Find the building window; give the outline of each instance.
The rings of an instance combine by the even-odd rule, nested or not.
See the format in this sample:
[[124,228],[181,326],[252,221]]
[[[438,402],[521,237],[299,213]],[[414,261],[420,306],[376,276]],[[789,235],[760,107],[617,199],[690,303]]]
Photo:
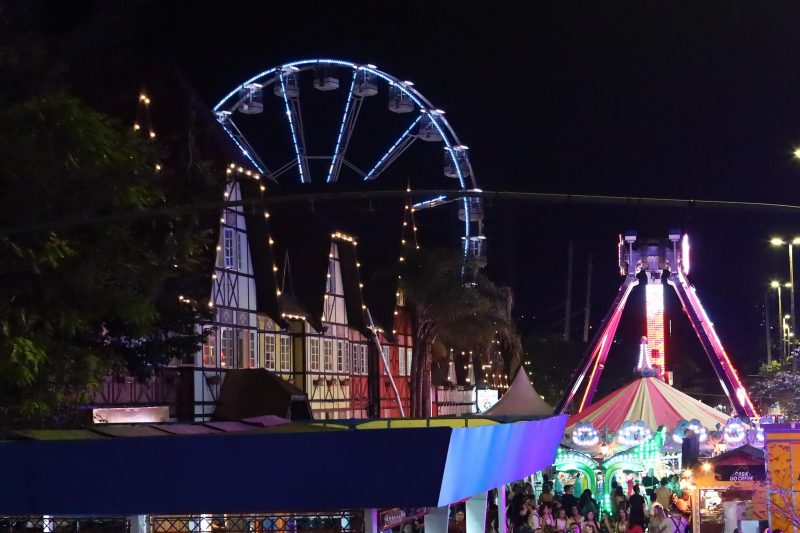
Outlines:
[[315,371],[319,371],[320,367],[320,346],[318,338],[312,338],[309,340],[310,362],[310,370]]
[[[292,339],[288,336],[281,336],[280,341],[280,369],[284,372],[291,372],[292,368]],[[317,346],[317,352],[318,350],[318,344]]]
[[233,368],[238,368],[243,367],[244,363],[243,359],[246,353],[244,343],[245,345],[245,332],[241,330],[236,330],[236,340],[237,342],[236,347],[235,358],[231,361],[230,366]]
[[233,330],[229,328],[220,328],[220,366],[225,367],[229,366],[233,356],[234,343],[233,334]]
[[244,270],[243,261],[243,252],[246,246],[246,235],[239,232],[238,237],[238,242],[236,248],[236,269],[240,271]]
[[398,374],[402,376],[402,375],[406,375],[406,351],[405,347],[398,347]]
[[223,264],[224,268],[233,268],[234,260],[234,231],[229,228],[225,228],[223,232],[223,248],[224,260]]
[[344,341],[337,341],[337,372],[341,373],[345,372],[344,353]]
[[250,331],[249,334],[248,358],[249,368],[258,368],[259,366],[258,356],[257,333],[254,331]]
[[329,339],[323,339],[323,366],[325,372],[329,372],[333,371],[333,341]]
[[344,342],[344,373],[351,373],[351,359],[352,361],[351,352],[352,345],[348,342]]
[[209,334],[206,338],[202,348],[203,360],[203,366],[213,367],[216,366],[216,334]]
[[384,373],[387,375],[391,374],[391,363],[389,345],[384,345],[380,348],[382,348],[383,357]]
[[410,375],[411,374],[412,364],[412,348],[408,347],[410,348],[406,348],[406,375]]
[[368,358],[368,346],[365,344],[359,344],[358,347],[358,358],[359,362],[358,367],[358,373],[363,375],[368,373],[367,356]]
[[275,370],[275,365],[276,361],[275,354],[276,356],[275,348],[276,348],[274,335],[264,335],[265,368],[269,370]]

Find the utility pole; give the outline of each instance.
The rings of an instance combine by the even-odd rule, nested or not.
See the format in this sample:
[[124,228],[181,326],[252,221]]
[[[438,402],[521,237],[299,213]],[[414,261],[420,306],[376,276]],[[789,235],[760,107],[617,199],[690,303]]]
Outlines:
[[588,258],[587,273],[586,298],[584,317],[583,342],[588,342],[589,338],[590,316],[591,294],[592,270],[593,255],[591,253]]
[[798,360],[792,348],[794,336],[796,335],[795,294],[794,287],[793,258],[793,247],[794,241],[790,241],[788,244],[789,259],[790,289],[790,300],[791,328],[790,335],[788,337],[789,341],[788,345],[789,353],[792,358],[792,368],[793,372],[798,372]]
[[564,341],[570,341],[571,317],[572,282],[573,258],[574,248],[572,239],[568,244],[568,257],[567,274],[566,297],[565,309],[564,332]]
[[767,360],[768,365],[771,365],[772,359],[771,336],[770,328],[769,311],[769,306],[768,302],[769,298],[769,291],[765,291],[765,332],[766,338]]

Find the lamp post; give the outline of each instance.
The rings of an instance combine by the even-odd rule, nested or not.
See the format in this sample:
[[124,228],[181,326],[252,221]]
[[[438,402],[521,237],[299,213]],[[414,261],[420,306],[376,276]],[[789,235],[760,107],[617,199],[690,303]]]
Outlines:
[[783,326],[784,320],[782,310],[782,301],[781,292],[782,284],[778,281],[772,281],[770,284],[771,287],[777,290],[778,308],[778,316],[780,319],[780,354],[782,361],[785,357],[785,337],[784,333],[785,331]]
[[[795,308],[794,285],[793,262],[793,246],[800,244],[800,237],[796,237],[792,239],[785,241],[779,238],[775,238],[771,239],[770,243],[775,246],[788,245],[789,272],[790,294],[790,322],[791,332],[796,331],[796,319]],[[790,339],[788,348],[789,354],[792,354],[792,370],[797,373],[798,367],[798,363],[797,358],[793,355],[791,349],[792,343]]]

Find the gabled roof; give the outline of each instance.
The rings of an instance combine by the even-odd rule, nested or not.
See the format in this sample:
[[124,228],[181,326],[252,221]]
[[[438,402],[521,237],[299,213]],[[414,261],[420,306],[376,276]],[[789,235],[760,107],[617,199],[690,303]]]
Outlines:
[[738,463],[736,459],[738,457],[744,457],[746,461],[750,461],[745,464],[763,464],[765,460],[765,455],[764,450],[755,447],[749,444],[746,444],[739,447],[731,449],[723,453],[709,459],[708,462],[720,464],[743,464],[740,459]]

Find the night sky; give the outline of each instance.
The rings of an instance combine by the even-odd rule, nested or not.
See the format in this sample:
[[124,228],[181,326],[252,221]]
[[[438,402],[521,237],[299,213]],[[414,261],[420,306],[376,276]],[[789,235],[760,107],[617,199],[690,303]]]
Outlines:
[[[800,164],[791,158],[794,146],[800,143],[800,4],[784,2],[631,3],[627,4],[539,2],[524,5],[478,2],[439,3],[243,2],[202,6],[195,2],[140,2],[112,10],[88,1],[83,9],[60,14],[68,27],[107,17],[110,37],[105,52],[99,45],[97,55],[112,53],[172,61],[210,105],[250,75],[274,65],[307,57],[335,57],[375,65],[399,78],[413,80],[417,88],[446,113],[463,143],[469,145],[473,167],[481,189],[796,203]],[[524,332],[557,332],[564,298],[567,240],[575,240],[575,311],[583,305],[586,256],[594,254],[593,325],[599,322],[620,282],[616,269],[616,234],[631,228],[643,236],[664,236],[674,226],[692,234],[694,264],[691,278],[731,355],[745,373],[752,373],[764,357],[763,304],[767,280],[786,274],[786,252],[769,247],[768,237],[800,234],[796,216],[711,210],[595,207],[546,204],[495,203],[488,206],[489,275],[516,290],[519,325]],[[674,334],[668,342],[668,357],[696,359],[701,370],[711,371],[675,298],[666,300]],[[634,293],[631,309],[619,330],[623,345],[642,336],[641,294]],[[629,365],[635,353],[612,353],[611,359]],[[429,239],[443,238],[450,231],[427,227]],[[428,184],[432,189],[447,184],[441,173]]]

